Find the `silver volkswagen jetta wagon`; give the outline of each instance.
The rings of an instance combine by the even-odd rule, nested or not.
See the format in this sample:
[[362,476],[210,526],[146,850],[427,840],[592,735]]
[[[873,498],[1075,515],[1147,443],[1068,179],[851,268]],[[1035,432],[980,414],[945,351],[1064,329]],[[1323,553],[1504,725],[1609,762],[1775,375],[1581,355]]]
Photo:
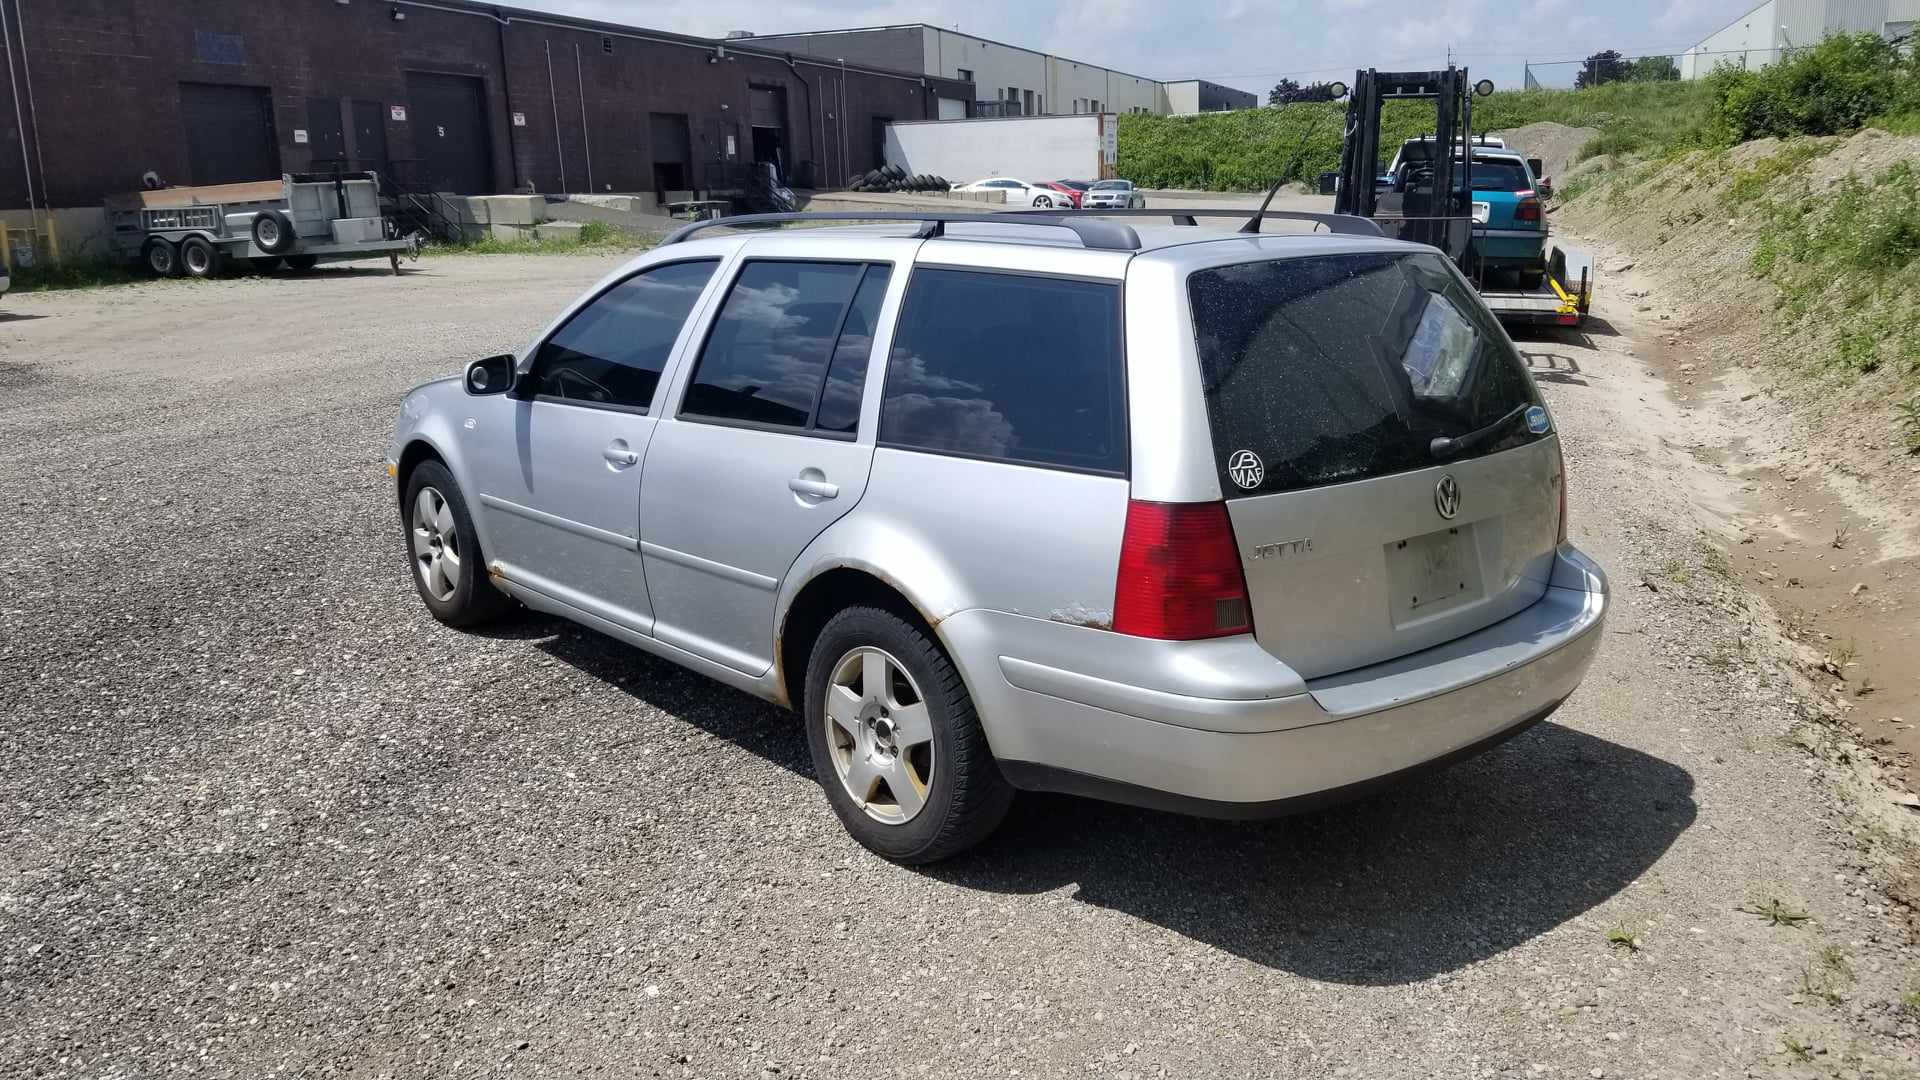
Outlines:
[[1074,217],[968,224],[932,219],[782,231],[688,228],[598,283],[515,356],[493,357],[407,393],[388,457],[418,592],[438,620],[469,627],[519,604],[582,624],[800,713],[826,798],[854,838],[888,859],[923,864],[975,845],[1000,822],[1015,789],[1062,791],[1200,814],[1248,818],[1333,801],[1484,749],[1547,716],[1577,687],[1599,644],[1608,588],[1602,570],[1566,541],[1566,483],[1559,438],[1516,349],[1459,272],[1434,249],[1352,233],[1266,234]]

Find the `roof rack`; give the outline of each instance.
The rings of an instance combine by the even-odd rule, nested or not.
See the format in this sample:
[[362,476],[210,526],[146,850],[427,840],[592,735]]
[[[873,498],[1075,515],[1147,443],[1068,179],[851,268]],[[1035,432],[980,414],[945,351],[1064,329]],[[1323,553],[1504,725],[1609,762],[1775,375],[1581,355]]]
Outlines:
[[[1175,225],[1194,227],[1200,217],[1251,219],[1257,211],[1242,209],[1217,209],[1200,207],[1191,209],[1161,208],[1101,209],[1080,210],[1072,213],[1096,217],[1170,218]],[[1305,211],[1268,209],[1262,215],[1264,219],[1280,219],[1308,221],[1324,227],[1331,233],[1371,237],[1384,237],[1384,232],[1373,220],[1355,215]],[[1002,212],[1004,216],[1021,217],[1046,211],[1015,210]]]
[[[714,228],[766,226],[802,222],[842,221],[853,222],[912,222],[921,226],[916,235],[923,239],[942,237],[948,224],[991,224],[1059,227],[1073,232],[1086,249],[1136,251],[1142,247],[1138,235],[1130,226],[1102,220],[1094,216],[1080,217],[1080,210],[1065,214],[1040,212],[1036,213],[880,211],[832,211],[749,214],[714,218],[685,224],[663,240],[663,245],[683,242],[699,232]],[[1018,216],[1016,221],[1003,220]]]

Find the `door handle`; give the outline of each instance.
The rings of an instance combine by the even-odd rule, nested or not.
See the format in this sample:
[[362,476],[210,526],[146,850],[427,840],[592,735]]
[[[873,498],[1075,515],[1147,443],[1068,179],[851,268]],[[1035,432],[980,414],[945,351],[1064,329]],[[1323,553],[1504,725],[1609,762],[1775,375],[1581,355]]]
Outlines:
[[822,499],[835,499],[839,492],[838,485],[822,480],[799,477],[788,480],[788,488],[797,494]]
[[615,439],[603,452],[603,457],[609,465],[620,468],[636,465],[640,461],[638,453],[628,448],[624,440]]

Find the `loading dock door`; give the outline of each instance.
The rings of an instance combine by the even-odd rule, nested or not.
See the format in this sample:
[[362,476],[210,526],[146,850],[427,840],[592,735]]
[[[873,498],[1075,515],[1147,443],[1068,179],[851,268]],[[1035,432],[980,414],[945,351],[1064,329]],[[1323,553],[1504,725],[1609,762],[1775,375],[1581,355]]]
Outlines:
[[273,128],[271,98],[267,88],[216,84],[180,83],[182,115],[186,134],[190,183],[200,185],[276,180],[281,176],[280,158]]
[[684,114],[650,113],[649,120],[656,193],[664,197],[667,193],[690,190],[692,185],[690,130],[688,117]]
[[387,108],[379,101],[355,100],[352,104],[353,127],[352,134],[354,144],[351,149],[356,168],[375,170],[385,179],[391,171],[386,134]]
[[408,122],[412,130],[415,153],[420,163],[420,180],[433,190],[466,195],[493,193],[490,145],[485,117],[484,86],[480,78],[409,71],[406,75],[409,109]]

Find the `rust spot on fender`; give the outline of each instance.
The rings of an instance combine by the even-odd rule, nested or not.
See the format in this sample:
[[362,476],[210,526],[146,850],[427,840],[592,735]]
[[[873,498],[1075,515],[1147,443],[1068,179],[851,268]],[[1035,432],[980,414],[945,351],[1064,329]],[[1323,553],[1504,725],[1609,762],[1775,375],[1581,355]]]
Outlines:
[[502,582],[510,582],[500,563],[496,562],[488,563],[487,572],[491,579]]

